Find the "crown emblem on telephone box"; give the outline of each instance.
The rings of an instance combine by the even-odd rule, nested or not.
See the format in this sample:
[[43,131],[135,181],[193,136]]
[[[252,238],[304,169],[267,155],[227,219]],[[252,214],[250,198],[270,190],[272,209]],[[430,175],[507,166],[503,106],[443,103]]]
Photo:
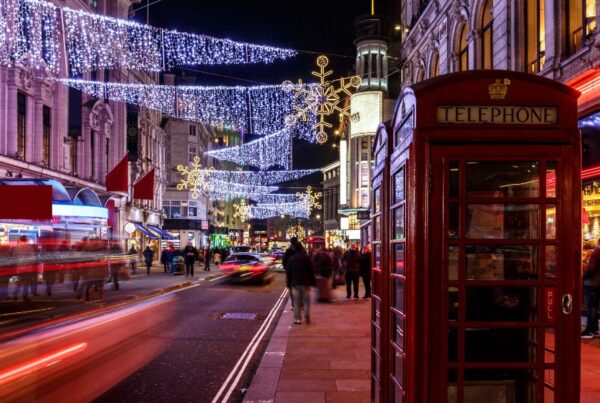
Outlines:
[[496,79],[494,83],[490,84],[488,87],[488,92],[490,96],[490,99],[504,99],[507,93],[508,89],[508,85],[510,85],[510,79],[504,79],[502,83],[500,79]]

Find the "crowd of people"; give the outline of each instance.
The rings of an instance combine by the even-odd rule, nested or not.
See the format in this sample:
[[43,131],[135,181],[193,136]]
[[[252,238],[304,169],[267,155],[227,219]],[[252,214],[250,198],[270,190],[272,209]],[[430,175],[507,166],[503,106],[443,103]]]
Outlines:
[[286,250],[282,263],[286,273],[286,284],[291,293],[294,316],[294,324],[302,324],[302,311],[306,325],[310,323],[310,287],[316,287],[318,295],[317,302],[329,302],[333,301],[330,289],[344,284],[346,288],[346,300],[359,299],[359,277],[363,281],[365,290],[364,299],[371,298],[371,251],[369,245],[365,245],[359,253],[358,244],[351,244],[350,248],[344,252],[340,247],[328,251],[322,247],[312,251],[312,259],[297,238],[293,237],[290,241],[290,247]]

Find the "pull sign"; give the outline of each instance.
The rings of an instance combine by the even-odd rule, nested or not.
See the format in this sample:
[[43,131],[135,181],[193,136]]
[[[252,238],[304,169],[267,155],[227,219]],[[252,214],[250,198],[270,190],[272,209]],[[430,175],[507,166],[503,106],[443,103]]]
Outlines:
[[571,313],[573,305],[573,299],[571,294],[567,293],[562,296],[562,310],[563,314],[567,315]]
[[546,316],[546,321],[553,322],[555,318],[556,304],[556,292],[555,288],[548,288],[545,290],[546,310],[545,314]]

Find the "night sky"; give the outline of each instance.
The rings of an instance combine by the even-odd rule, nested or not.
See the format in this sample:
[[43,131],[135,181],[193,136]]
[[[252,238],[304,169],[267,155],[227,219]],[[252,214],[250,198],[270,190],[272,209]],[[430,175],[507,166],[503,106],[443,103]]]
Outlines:
[[[239,85],[278,84],[285,80],[295,81],[299,78],[312,81],[310,73],[315,67],[315,59],[319,53],[329,54],[330,65],[334,70],[334,77],[352,74],[354,69],[355,49],[353,42],[355,38],[354,18],[370,13],[370,0],[222,0],[218,1],[198,0],[161,0],[150,7],[150,24],[155,26],[255,43],[303,50],[315,53],[302,53],[295,58],[269,65],[219,66],[200,66],[187,70],[185,74],[196,75],[199,84],[214,85]],[[294,169],[319,168],[335,160],[338,153],[331,143],[320,146],[297,140],[294,145]],[[136,12],[135,19],[146,22],[146,8]],[[321,175],[314,175],[313,181],[321,181]],[[147,0],[143,0],[135,9],[145,5]]]

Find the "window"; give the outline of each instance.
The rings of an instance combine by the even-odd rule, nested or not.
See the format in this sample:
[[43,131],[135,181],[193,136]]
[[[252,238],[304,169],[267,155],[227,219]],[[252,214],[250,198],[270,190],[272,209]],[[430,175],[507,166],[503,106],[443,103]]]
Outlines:
[[527,0],[525,7],[525,33],[526,39],[525,43],[526,71],[534,74],[543,70],[545,55],[545,27],[544,0]]
[[430,71],[430,77],[436,77],[440,75],[439,56],[437,52],[432,58],[431,62]]
[[188,209],[188,216],[192,218],[196,218],[198,215],[198,211],[197,202],[193,201],[191,201],[187,204],[189,204]]
[[568,40],[567,47],[568,55],[571,55],[581,49],[586,41],[596,29],[596,24],[595,20],[596,14],[596,0],[569,0],[566,9],[566,17]]
[[195,156],[197,156],[197,147],[194,145],[190,145],[192,144],[188,145],[188,160],[190,163],[193,162]]
[[165,200],[164,202],[163,200],[163,214],[165,217],[166,218],[170,218],[170,202]]
[[76,138],[75,138],[71,140],[70,145],[70,172],[73,174],[77,173],[78,155],[78,142]]
[[51,143],[50,145],[51,137],[51,109],[47,106],[43,106],[43,116],[42,145],[43,153],[42,158],[42,162],[45,166],[49,166],[50,162],[50,151]]
[[179,201],[171,201],[171,216],[170,218],[176,219],[180,219],[182,218],[181,209],[181,202]]
[[188,132],[190,136],[196,136],[196,125],[189,125]]
[[482,64],[483,69],[493,69],[493,27],[492,4],[492,0],[487,0],[483,8],[482,19],[481,42]]
[[17,93],[17,158],[23,160],[24,160],[26,155],[26,121],[27,109],[26,104],[27,98],[25,94],[21,93]]
[[458,71],[464,71],[468,70],[468,59],[469,57],[468,52],[467,29],[467,25],[463,24],[458,32],[457,41],[457,63]]

